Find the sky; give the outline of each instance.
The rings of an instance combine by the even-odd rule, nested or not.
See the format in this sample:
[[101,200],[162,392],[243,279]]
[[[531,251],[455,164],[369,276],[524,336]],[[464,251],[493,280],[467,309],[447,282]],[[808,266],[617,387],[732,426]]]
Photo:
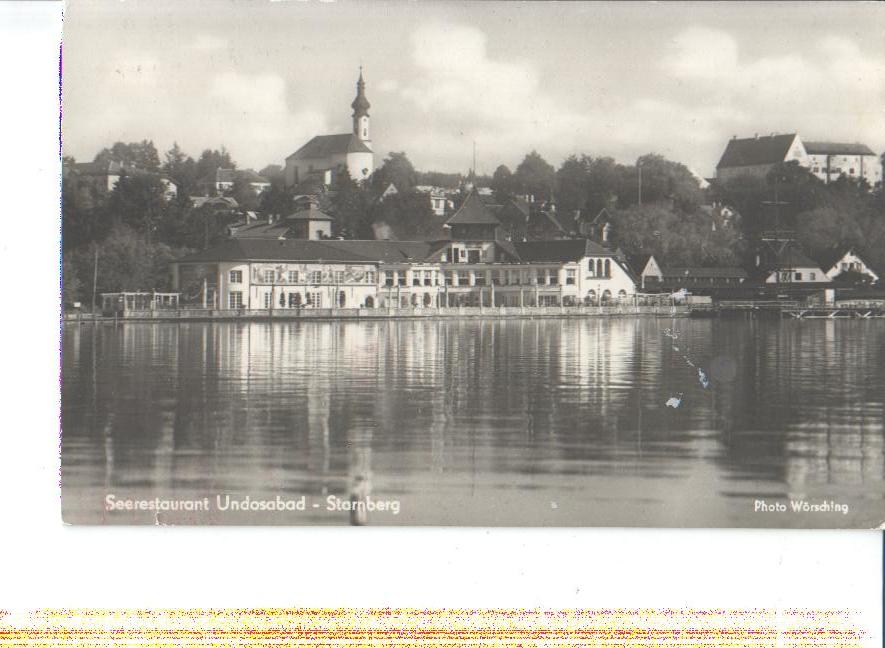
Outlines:
[[469,171],[476,141],[478,173],[491,173],[502,162],[513,170],[526,153],[535,149],[556,167],[570,154],[611,157],[626,164],[651,151],[682,162],[703,176],[711,176],[729,138],[796,131],[806,140],[861,141],[880,153],[885,149],[885,5],[869,3],[647,3],[354,2],[188,0],[184,2],[69,0],[63,21],[63,152],[84,162],[115,141],[153,140],[162,154],[174,141],[195,158],[203,148],[226,147],[241,168],[279,164],[314,135],[349,132],[358,66],[363,65],[377,165],[389,151],[405,151],[419,170]]

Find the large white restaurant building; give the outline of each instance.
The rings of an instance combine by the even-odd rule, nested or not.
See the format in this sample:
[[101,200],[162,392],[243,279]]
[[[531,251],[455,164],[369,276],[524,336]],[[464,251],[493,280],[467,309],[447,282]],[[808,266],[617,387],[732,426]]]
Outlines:
[[216,246],[172,263],[174,289],[182,293],[182,301],[209,308],[222,309],[349,308],[401,308],[459,306],[543,306],[612,303],[634,296],[637,282],[620,253],[585,239],[510,242],[499,240],[500,222],[489,212],[475,193],[471,193],[458,211],[445,223],[451,238],[437,241],[315,240],[288,237],[286,218],[268,229],[268,236],[233,237]]

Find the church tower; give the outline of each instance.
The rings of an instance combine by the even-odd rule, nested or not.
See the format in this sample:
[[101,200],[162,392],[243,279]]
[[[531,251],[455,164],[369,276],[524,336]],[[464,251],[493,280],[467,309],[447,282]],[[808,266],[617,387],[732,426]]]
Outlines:
[[351,105],[353,109],[353,133],[363,142],[371,148],[371,142],[369,126],[369,116],[368,111],[371,106],[365,95],[365,84],[362,74],[362,66],[360,66],[360,72],[357,84],[357,95]]

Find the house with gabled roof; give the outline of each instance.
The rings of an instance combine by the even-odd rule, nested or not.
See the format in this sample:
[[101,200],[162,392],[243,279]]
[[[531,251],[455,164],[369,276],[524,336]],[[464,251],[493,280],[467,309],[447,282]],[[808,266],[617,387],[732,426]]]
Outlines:
[[365,94],[365,84],[360,67],[356,98],[352,103],[352,130],[348,133],[315,136],[285,159],[284,180],[286,187],[294,187],[302,183],[312,175],[325,175],[331,183],[338,172],[346,169],[354,181],[361,182],[367,180],[374,170],[374,157],[370,132],[369,110],[371,106]]
[[217,308],[256,309],[313,307],[418,308],[434,306],[542,306],[614,303],[635,294],[636,280],[621,254],[587,239],[513,242],[499,239],[500,223],[473,190],[458,210],[446,223],[450,238],[432,241],[352,240],[307,240],[296,227],[299,220],[313,221],[320,212],[314,206],[279,221],[242,226],[229,241],[173,262],[173,283],[183,294],[194,294],[194,286],[202,285],[201,299]]
[[766,136],[756,136],[749,138],[741,138],[733,137],[728,143],[716,167],[718,181],[727,181],[739,176],[748,175],[764,178],[775,165],[795,160],[803,165],[807,159],[807,154],[801,139],[797,133],[790,134],[773,134]]
[[836,180],[842,175],[855,179],[864,179],[873,187],[883,180],[881,159],[865,144],[856,143],[809,141],[804,143],[807,155],[807,166],[811,172],[826,183]]
[[856,278],[864,277],[871,283],[879,283],[880,276],[856,249],[850,248],[846,250],[833,251],[822,259],[821,267],[825,269],[826,276],[835,281],[853,274]]

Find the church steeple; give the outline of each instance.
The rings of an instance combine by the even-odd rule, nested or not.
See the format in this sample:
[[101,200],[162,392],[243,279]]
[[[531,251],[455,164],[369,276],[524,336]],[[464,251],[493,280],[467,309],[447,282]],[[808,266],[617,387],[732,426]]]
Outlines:
[[359,77],[357,83],[357,94],[351,105],[353,111],[353,133],[362,141],[368,144],[371,142],[369,130],[369,116],[368,111],[371,106],[365,95],[365,84],[362,73],[362,66],[360,66]]

